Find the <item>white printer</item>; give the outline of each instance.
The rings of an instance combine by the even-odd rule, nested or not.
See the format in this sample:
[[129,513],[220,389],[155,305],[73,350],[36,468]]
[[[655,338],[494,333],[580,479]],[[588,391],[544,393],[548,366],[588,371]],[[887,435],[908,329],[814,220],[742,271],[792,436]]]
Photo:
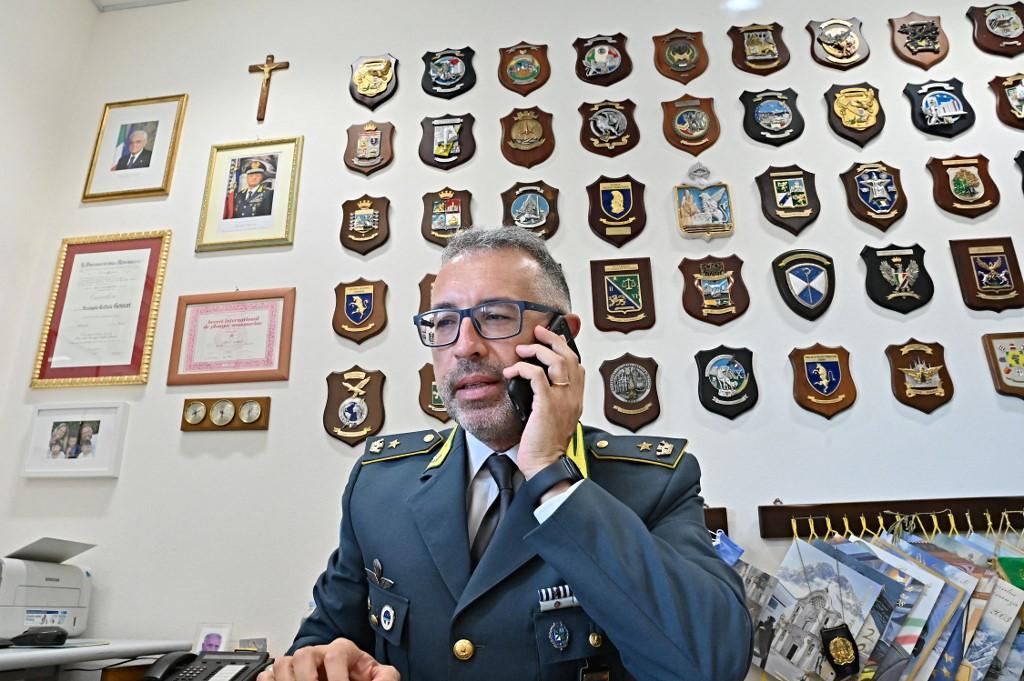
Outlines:
[[65,628],[70,636],[80,635],[86,627],[91,591],[91,575],[89,569],[63,563],[95,545],[44,537],[0,559],[0,636],[9,638],[23,632],[28,626],[55,625]]

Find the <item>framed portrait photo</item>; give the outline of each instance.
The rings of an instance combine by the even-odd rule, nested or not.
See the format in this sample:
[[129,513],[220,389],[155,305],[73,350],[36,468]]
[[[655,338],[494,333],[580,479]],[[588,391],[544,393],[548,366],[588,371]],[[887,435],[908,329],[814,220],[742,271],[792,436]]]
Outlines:
[[196,252],[241,248],[289,245],[293,243],[294,227],[303,142],[303,137],[297,137],[216,145],[212,146],[196,244]]
[[70,238],[62,241],[31,382],[32,387],[65,387],[87,385],[144,384],[148,379],[153,339],[162,290],[171,235],[170,230]]
[[188,98],[186,94],[110,103],[105,104],[82,197],[84,202],[151,196],[165,196],[169,194],[181,128]]
[[179,296],[167,381],[168,385],[184,385],[287,380],[289,376],[295,288],[283,288],[247,291]]
[[203,652],[211,652],[231,650],[230,639],[232,627],[232,623],[203,623],[199,625],[192,652],[196,654]]
[[118,477],[127,423],[128,403],[109,403],[45,405],[35,408],[29,448],[24,459],[23,477]]

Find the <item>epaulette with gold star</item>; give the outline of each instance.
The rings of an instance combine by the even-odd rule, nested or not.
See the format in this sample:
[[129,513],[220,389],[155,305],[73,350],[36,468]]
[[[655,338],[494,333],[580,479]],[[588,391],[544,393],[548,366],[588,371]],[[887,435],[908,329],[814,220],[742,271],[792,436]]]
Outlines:
[[684,455],[688,442],[686,438],[661,438],[645,436],[614,436],[605,434],[589,444],[588,456],[598,460],[614,460],[653,464],[672,469],[676,468]]
[[443,443],[444,439],[436,430],[426,430],[368,439],[360,464],[364,465],[413,456],[431,453]]

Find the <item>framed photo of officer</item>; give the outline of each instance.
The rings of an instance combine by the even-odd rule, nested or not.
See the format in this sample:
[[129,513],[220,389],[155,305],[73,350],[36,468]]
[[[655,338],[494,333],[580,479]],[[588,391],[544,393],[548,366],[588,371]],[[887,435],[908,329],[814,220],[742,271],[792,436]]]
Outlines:
[[195,250],[199,252],[231,249],[289,245],[293,243],[295,217],[303,142],[303,137],[294,137],[214,145],[211,152]]

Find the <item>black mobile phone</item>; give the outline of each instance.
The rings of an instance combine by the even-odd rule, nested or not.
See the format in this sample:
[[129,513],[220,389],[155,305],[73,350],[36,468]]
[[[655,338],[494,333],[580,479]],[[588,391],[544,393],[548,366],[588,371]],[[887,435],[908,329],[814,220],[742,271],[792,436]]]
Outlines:
[[[534,394],[529,380],[518,376],[508,380],[507,391],[511,401],[523,424],[527,422],[532,412],[532,403]],[[563,315],[557,315],[546,328],[564,337],[572,351],[580,358],[580,353],[574,341],[570,328]],[[522,360],[546,369],[546,365],[534,357]]]

